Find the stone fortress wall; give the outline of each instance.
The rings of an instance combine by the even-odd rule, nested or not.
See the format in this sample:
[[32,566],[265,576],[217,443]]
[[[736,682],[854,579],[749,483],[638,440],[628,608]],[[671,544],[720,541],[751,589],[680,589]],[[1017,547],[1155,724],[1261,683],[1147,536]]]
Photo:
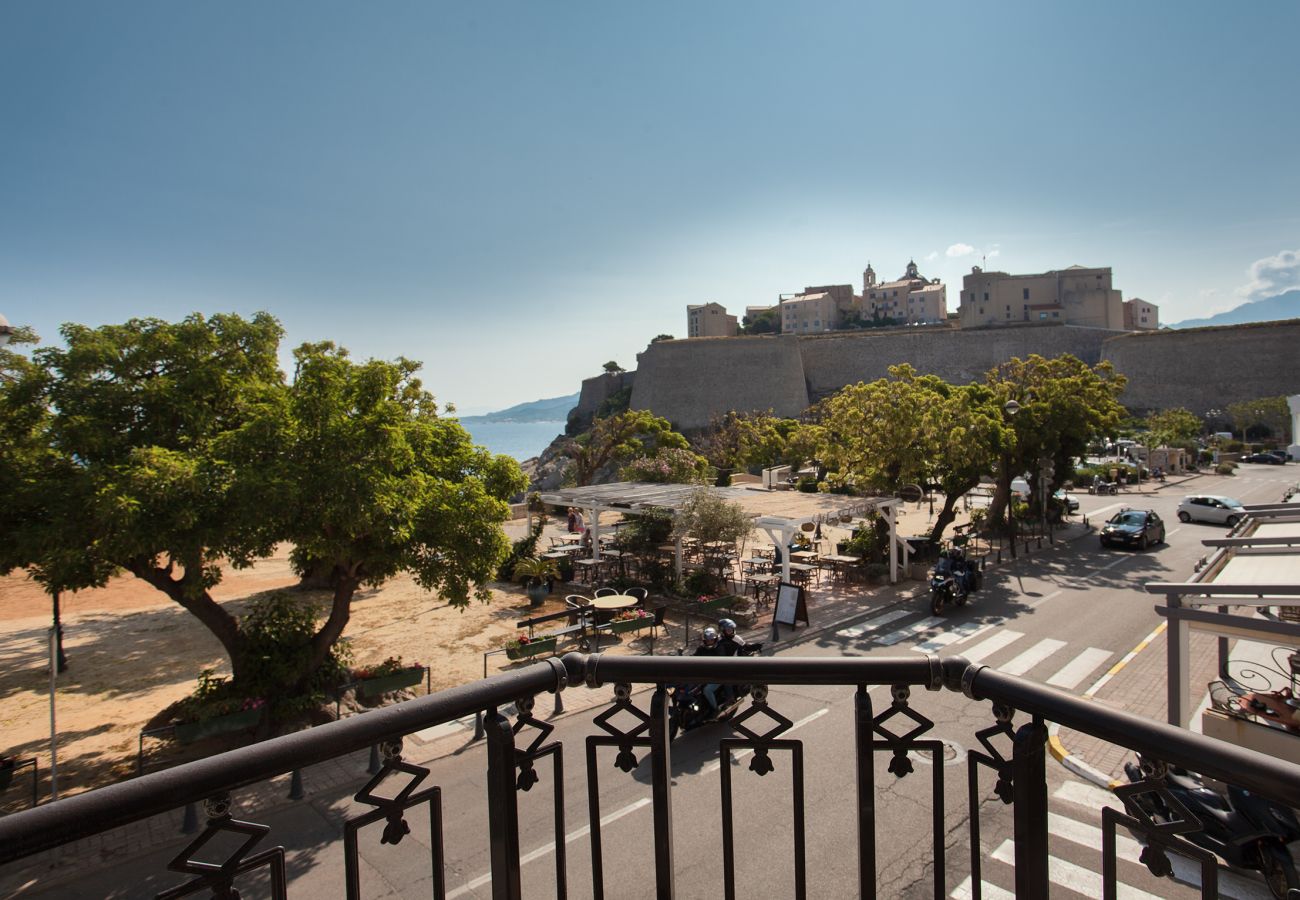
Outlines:
[[1054,324],[962,330],[945,327],[800,336],[787,335],[659,341],[640,354],[631,400],[632,408],[652,410],[686,431],[706,427],[712,417],[729,411],[771,411],[780,416],[797,417],[810,404],[849,384],[885,377],[889,366],[907,362],[922,373],[934,374],[954,383],[970,383],[1011,357],[1074,355],[1092,365],[1106,358],[1130,380],[1122,401],[1135,413],[1181,406],[1198,414],[1239,401],[1300,392],[1300,319],[1281,322],[1143,333]]

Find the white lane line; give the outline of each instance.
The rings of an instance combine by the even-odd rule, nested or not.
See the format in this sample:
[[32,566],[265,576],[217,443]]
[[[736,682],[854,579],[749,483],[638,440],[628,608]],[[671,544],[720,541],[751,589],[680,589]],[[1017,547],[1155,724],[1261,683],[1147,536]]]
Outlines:
[[974,663],[980,661],[1024,636],[1022,633],[1011,630],[998,632],[983,641],[964,651],[963,655],[969,662]]
[[1123,562],[1136,558],[1136,556],[1120,556],[1100,567],[1097,571],[1103,571],[1111,568]]
[[951,644],[967,639],[971,639],[1004,621],[1003,617],[993,617],[986,621],[973,621],[962,624],[947,632],[942,633],[922,643],[911,647],[913,651],[926,653],[935,652]]
[[1095,812],[1101,808],[1109,805],[1117,809],[1121,808],[1118,798],[1111,793],[1088,783],[1072,781],[1066,781],[1053,792],[1053,797],[1085,808]]
[[1087,511],[1086,514],[1091,517],[1096,516],[1114,509],[1120,508],[1124,506],[1124,503],[1115,503],[1093,510]]
[[[1049,834],[1053,837],[1059,837],[1089,849],[1100,849],[1103,845],[1103,833],[1101,828],[1081,822],[1059,814],[1049,812],[1048,819]],[[1117,858],[1123,859],[1138,863],[1142,848],[1140,843],[1120,833],[1118,828],[1115,836]]]
[[1058,687],[1069,690],[1074,688],[1095,669],[1109,659],[1112,651],[1090,647],[1079,654],[1070,662],[1047,680],[1048,685]]
[[[1005,890],[987,881],[981,880],[981,895],[988,900],[1015,900],[1015,893]],[[967,876],[949,896],[955,900],[970,900],[974,896],[971,885],[972,881],[971,876]]]
[[[829,713],[829,708],[823,708],[793,723],[790,729],[782,733],[782,738],[801,727]],[[700,768],[700,772],[704,773],[716,771],[721,768],[721,760],[716,760]],[[750,749],[743,749],[732,754],[732,759],[737,762],[751,755],[754,751]]]
[[[1048,872],[1050,880],[1057,885],[1086,896],[1101,897],[1103,892],[1101,875],[1085,868],[1053,856],[1048,856]],[[1117,883],[1117,896],[1121,898],[1133,898],[1133,900],[1155,900],[1158,896],[1122,883]],[[992,858],[1009,865],[1014,865],[1014,842],[1006,839],[992,854]]]
[[1036,607],[1060,595],[1064,591],[1058,590],[1051,593],[1035,599],[1026,605],[1031,608]]
[[875,631],[885,624],[907,616],[916,614],[916,610],[902,609],[894,609],[866,622],[836,631],[837,636],[852,638]]
[[1167,532],[1165,536],[1166,538],[1177,534],[1183,529],[1180,527],[1174,529],[1171,531]]
[[919,635],[943,623],[946,619],[933,617],[928,617],[899,630],[877,638],[877,642],[886,646],[891,646],[911,637]]
[[997,668],[1003,673],[1011,675],[1022,675],[1066,645],[1065,641],[1050,638],[1042,640],[1029,649],[1023,652],[1004,665]]
[[[601,828],[635,811],[651,804],[651,798],[643,798],[600,818]],[[453,900],[491,882],[491,872],[472,880],[445,895],[448,900]],[[531,851],[520,858],[521,865],[543,857],[554,852],[556,845],[553,841]],[[591,827],[587,824],[565,835],[565,843],[571,843],[589,834]]]

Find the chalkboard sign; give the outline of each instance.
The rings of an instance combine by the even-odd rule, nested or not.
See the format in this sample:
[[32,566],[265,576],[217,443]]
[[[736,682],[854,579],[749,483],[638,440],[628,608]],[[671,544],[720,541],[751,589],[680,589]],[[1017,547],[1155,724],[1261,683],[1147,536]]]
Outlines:
[[809,624],[804,587],[786,582],[781,582],[778,587],[773,623],[794,626],[801,620],[805,625]]

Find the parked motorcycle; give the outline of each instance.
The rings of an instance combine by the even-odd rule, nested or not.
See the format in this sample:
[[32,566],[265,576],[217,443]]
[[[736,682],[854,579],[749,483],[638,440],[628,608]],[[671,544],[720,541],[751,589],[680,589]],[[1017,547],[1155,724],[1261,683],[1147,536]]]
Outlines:
[[1118,491],[1118,484],[1114,482],[1096,480],[1088,486],[1088,493],[1096,495],[1117,495]]
[[[1194,844],[1215,853],[1233,867],[1261,871],[1273,896],[1282,900],[1291,888],[1300,888],[1300,879],[1286,844],[1300,838],[1300,821],[1291,809],[1232,785],[1215,788],[1216,784],[1184,769],[1170,767],[1164,780],[1169,793],[1200,821],[1202,829],[1181,836]],[[1159,793],[1149,791],[1132,797],[1157,823],[1177,819]],[[1140,764],[1125,763],[1125,774],[1135,784],[1145,780]]]
[[977,568],[965,558],[964,552],[958,544],[948,551],[948,572],[941,572],[938,567],[932,572],[930,580],[930,607],[932,615],[939,615],[945,605],[964,606],[969,601],[970,593],[978,589],[981,576]]
[[[750,690],[750,684],[724,684],[719,686],[716,695],[718,707],[716,714],[713,713],[704,692],[705,684],[680,684],[672,687],[668,714],[670,740],[676,739],[677,735],[710,723],[724,721],[732,717],[743,703]],[[749,643],[739,650],[736,656],[754,656],[759,654],[763,647],[763,643]]]

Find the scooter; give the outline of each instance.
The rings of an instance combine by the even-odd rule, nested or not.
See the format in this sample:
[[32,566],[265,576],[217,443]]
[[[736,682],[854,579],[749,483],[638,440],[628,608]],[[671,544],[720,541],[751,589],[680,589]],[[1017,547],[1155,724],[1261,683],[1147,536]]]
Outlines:
[[[750,690],[750,685],[720,685],[715,697],[718,705],[716,714],[712,712],[704,692],[705,684],[680,684],[673,687],[669,699],[669,737],[671,741],[680,734],[701,726],[730,719],[743,703]],[[763,643],[748,643],[738,651],[737,656],[757,656],[763,648]]]
[[[1181,768],[1169,767],[1165,781],[1168,792],[1201,822],[1201,829],[1183,835],[1189,842],[1215,853],[1233,867],[1261,871],[1273,897],[1284,900],[1291,888],[1300,888],[1300,878],[1286,845],[1300,838],[1300,823],[1292,810],[1231,784],[1216,788],[1217,784]],[[1169,822],[1177,817],[1158,793],[1150,791],[1132,797],[1146,813],[1158,822]],[[1134,784],[1145,780],[1140,764],[1125,763],[1125,774]]]
[[1089,494],[1104,495],[1117,495],[1118,491],[1118,484],[1114,482],[1098,481],[1089,485],[1088,490]]
[[939,615],[945,605],[965,606],[969,599],[969,592],[965,582],[964,572],[959,572],[955,570],[949,574],[941,574],[937,570],[931,574],[930,583],[931,594],[930,603],[930,608],[932,615]]

